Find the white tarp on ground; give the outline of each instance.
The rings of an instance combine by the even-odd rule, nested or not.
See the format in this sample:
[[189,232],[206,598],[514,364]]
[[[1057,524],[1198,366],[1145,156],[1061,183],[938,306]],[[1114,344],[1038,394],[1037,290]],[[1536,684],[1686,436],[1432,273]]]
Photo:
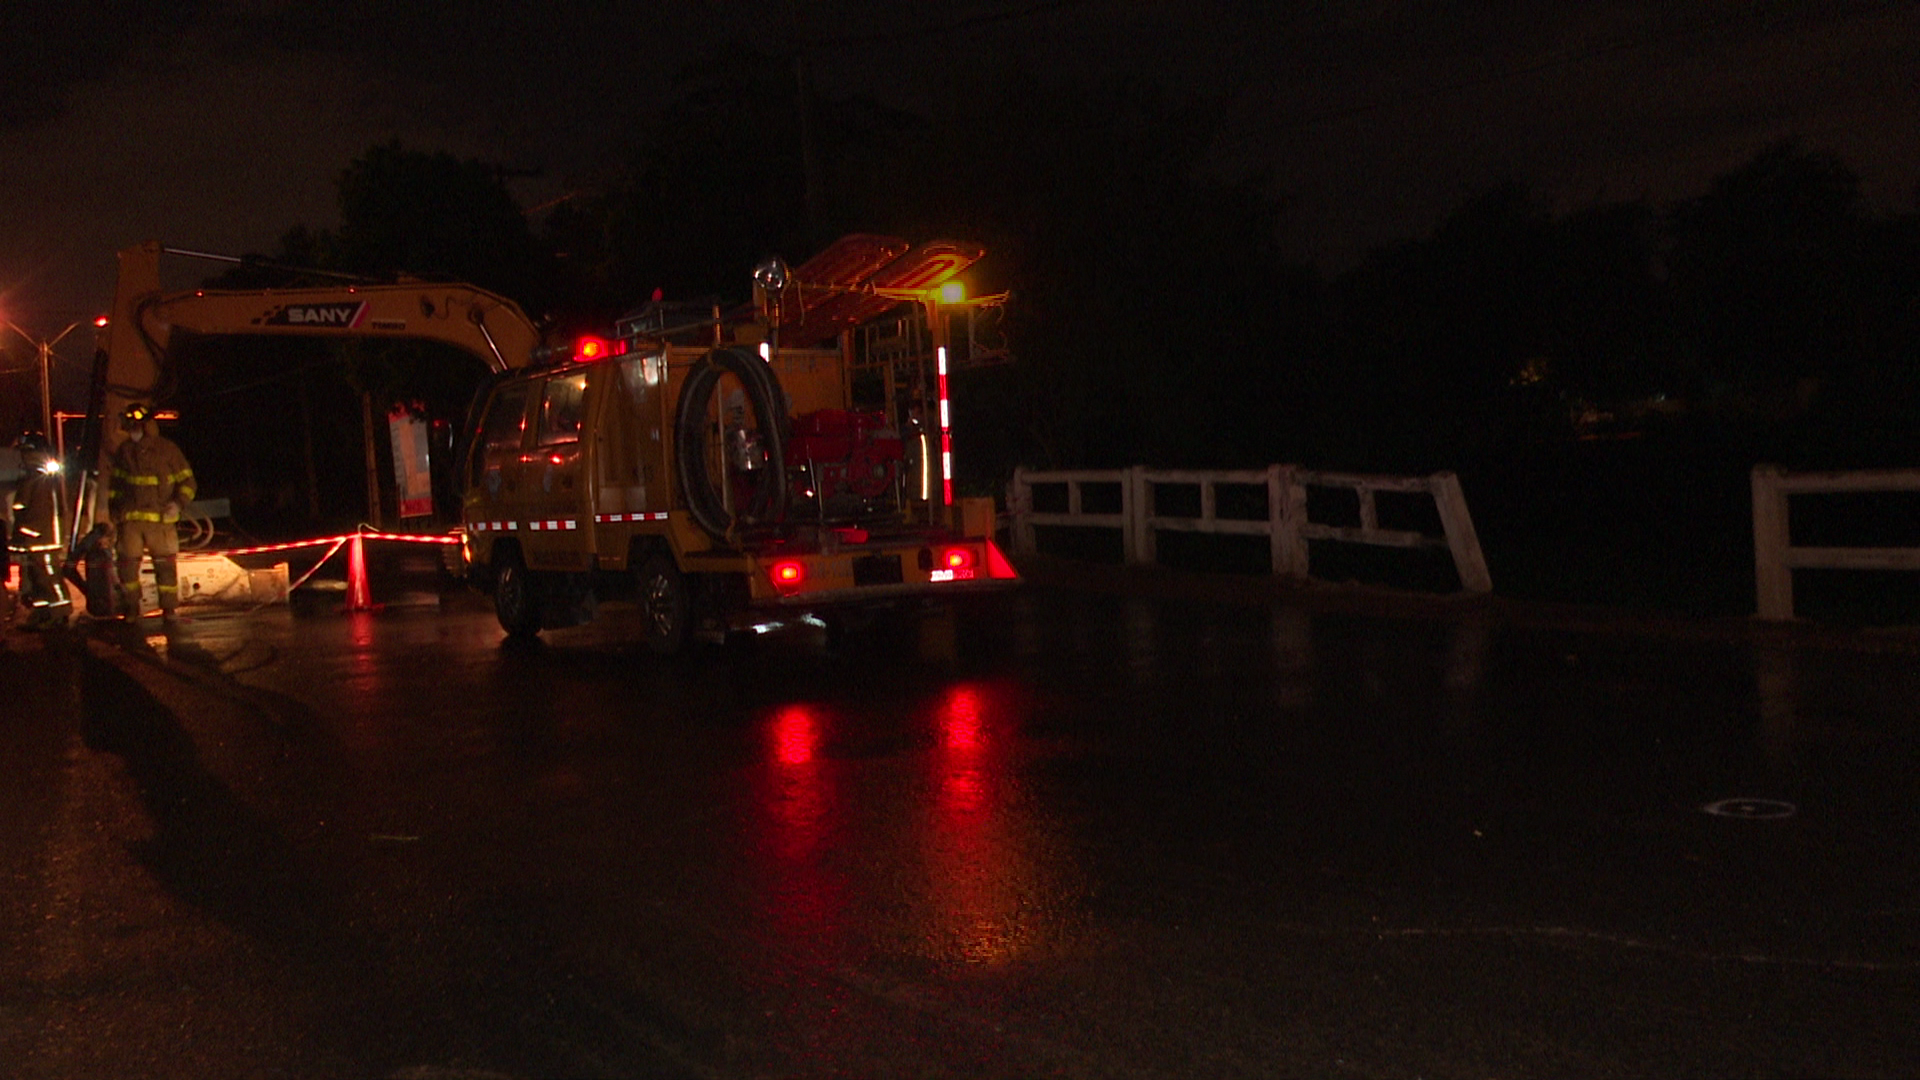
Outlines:
[[[223,555],[183,552],[178,559],[180,598],[182,605],[254,605],[287,603],[289,595],[289,567],[284,562],[262,569],[247,569]],[[144,610],[152,610],[158,603],[151,562],[143,561],[141,578]]]

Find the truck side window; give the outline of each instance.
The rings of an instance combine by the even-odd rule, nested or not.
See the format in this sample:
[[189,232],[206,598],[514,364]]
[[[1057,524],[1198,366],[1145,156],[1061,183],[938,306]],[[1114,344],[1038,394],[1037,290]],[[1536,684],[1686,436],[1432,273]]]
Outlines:
[[587,377],[582,373],[549,379],[545,384],[537,432],[538,445],[547,446],[578,441],[584,418],[584,393]]
[[528,386],[524,383],[502,387],[496,391],[489,402],[470,454],[471,484],[480,484],[488,466],[489,452],[518,451],[524,428]]
[[525,423],[525,407],[529,388],[525,383],[502,388],[494,395],[482,425],[482,443],[489,450],[518,449],[521,445],[521,438]]

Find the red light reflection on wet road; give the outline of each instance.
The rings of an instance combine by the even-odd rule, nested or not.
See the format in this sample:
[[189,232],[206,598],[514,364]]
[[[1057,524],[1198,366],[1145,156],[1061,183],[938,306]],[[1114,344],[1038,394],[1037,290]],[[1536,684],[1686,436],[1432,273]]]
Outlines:
[[949,751],[972,751],[980,748],[982,738],[979,695],[971,686],[957,686],[950,692],[942,718],[943,743]]
[[393,739],[391,724],[381,720],[381,706],[394,692],[394,672],[383,660],[377,615],[371,612],[356,612],[345,615],[344,623],[349,647],[344,685],[358,701],[343,723],[342,738],[356,752],[375,753],[390,747]]
[[757,878],[762,882],[764,914],[770,930],[782,943],[814,949],[832,948],[844,918],[846,883],[822,864],[838,812],[836,787],[820,757],[823,724],[815,708],[795,703],[781,708],[766,725],[771,760],[753,793],[756,812],[747,838]]
[[1031,929],[1022,920],[1022,897],[1030,893],[1033,866],[1017,840],[1028,824],[1012,809],[1011,730],[992,722],[990,699],[972,685],[950,687],[939,708],[940,751],[933,756],[934,798],[921,842],[926,861],[929,887],[921,937],[926,948],[938,959],[972,965],[1004,962],[1020,952]]
[[819,737],[817,725],[810,711],[805,706],[789,706],[781,711],[772,724],[776,761],[783,765],[794,766],[805,765],[813,761]]
[[[910,712],[861,721],[809,705],[788,703],[764,718],[742,837],[766,943],[784,953],[855,964],[877,952],[910,955],[960,968],[1004,964],[1040,947],[1056,945],[1080,905],[1079,872],[1061,831],[1048,823],[1043,802],[1027,789],[1016,695],[990,685],[950,685]],[[921,737],[889,754],[859,754],[858,747],[910,735],[916,726]],[[831,753],[836,743],[856,752]]]

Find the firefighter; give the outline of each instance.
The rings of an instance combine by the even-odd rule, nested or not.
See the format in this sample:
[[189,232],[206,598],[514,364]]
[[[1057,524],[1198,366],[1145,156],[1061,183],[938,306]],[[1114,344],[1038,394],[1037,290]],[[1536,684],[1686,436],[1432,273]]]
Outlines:
[[37,434],[26,434],[16,443],[25,473],[12,499],[13,521],[11,553],[21,566],[23,598],[30,611],[24,627],[29,630],[41,630],[66,625],[70,609],[69,600],[54,563],[64,547],[59,518],[59,462],[45,438]]
[[161,613],[167,620],[177,618],[179,541],[175,523],[196,494],[193,470],[178,445],[160,435],[149,405],[134,402],[125,409],[121,425],[127,436],[114,455],[109,495],[111,512],[118,529],[118,567],[122,614],[136,618],[141,615],[140,572],[142,557],[151,554]]

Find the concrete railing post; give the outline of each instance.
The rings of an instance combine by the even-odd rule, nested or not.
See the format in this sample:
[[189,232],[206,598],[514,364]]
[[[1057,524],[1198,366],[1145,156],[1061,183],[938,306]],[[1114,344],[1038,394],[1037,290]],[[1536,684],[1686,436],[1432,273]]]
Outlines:
[[1431,478],[1431,489],[1441,521],[1448,547],[1452,555],[1464,591],[1476,593],[1490,593],[1492,588],[1488,569],[1457,474],[1449,471],[1434,474]]
[[1134,466],[1125,471],[1122,489],[1125,561],[1133,565],[1146,565],[1156,562],[1155,538],[1151,521],[1153,513],[1153,493],[1144,466]]
[[1308,576],[1309,566],[1307,542],[1302,532],[1306,517],[1306,489],[1299,481],[1296,468],[1291,465],[1270,465],[1267,471],[1268,522],[1273,573],[1303,579]]
[[1011,540],[1015,553],[1023,555],[1032,555],[1036,548],[1036,536],[1031,518],[1032,510],[1032,489],[1024,466],[1016,466],[1009,486],[1008,509],[1011,519]]
[[1777,465],[1756,465],[1751,474],[1757,606],[1759,618],[1771,620],[1789,620],[1793,618],[1793,588],[1791,572],[1786,556],[1790,543],[1788,496],[1780,484],[1783,472]]

